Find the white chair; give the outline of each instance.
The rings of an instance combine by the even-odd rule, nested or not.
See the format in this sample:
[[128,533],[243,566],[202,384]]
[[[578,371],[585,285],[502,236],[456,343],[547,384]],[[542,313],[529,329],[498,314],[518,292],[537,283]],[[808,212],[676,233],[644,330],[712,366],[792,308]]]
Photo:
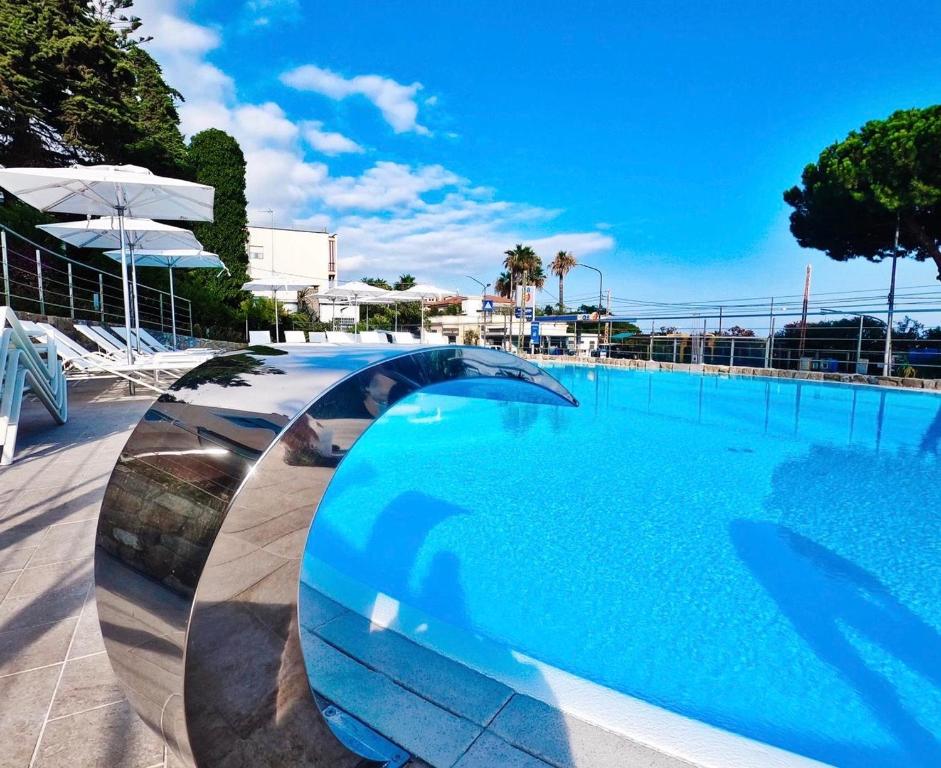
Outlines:
[[58,424],[64,424],[68,417],[67,387],[63,369],[58,357],[55,342],[52,338],[37,344],[22,325],[9,307],[0,305],[0,388],[0,465],[9,465],[13,459],[23,395],[29,391],[43,404]]
[[393,344],[408,345],[416,345],[420,344],[420,340],[415,337],[410,333],[406,332],[399,332],[391,331],[393,332],[388,332]]
[[285,343],[298,344],[306,344],[307,342],[304,331],[294,330],[284,330]]
[[355,343],[355,340],[352,334],[344,332],[328,331],[325,333],[327,341],[334,344],[339,344],[346,345]]
[[272,343],[270,331],[254,330],[249,330],[249,345],[262,344],[270,344]]
[[309,339],[309,343],[316,344],[328,344],[326,333],[321,331],[319,332],[311,331],[308,335]]
[[357,342],[364,344],[376,344],[385,343],[385,341],[377,331],[364,331],[357,334]]

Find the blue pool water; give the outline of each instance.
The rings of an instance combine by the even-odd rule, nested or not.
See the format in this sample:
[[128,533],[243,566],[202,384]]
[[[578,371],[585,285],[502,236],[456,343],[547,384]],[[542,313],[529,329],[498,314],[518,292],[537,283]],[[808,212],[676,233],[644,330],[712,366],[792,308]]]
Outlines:
[[579,409],[421,395],[400,402],[369,430],[342,464],[313,524],[305,566],[308,578],[323,564],[435,618],[617,691],[741,735],[840,766],[941,766],[941,503],[940,498],[941,396],[827,385],[559,366],[549,369],[582,402]]

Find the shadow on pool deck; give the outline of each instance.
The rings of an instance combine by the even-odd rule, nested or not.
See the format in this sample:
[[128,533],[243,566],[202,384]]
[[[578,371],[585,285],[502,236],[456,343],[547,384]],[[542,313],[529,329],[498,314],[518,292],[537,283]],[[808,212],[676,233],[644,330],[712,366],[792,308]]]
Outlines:
[[773,742],[804,740],[805,753],[837,765],[932,766],[941,765],[941,745],[936,734],[929,732],[907,708],[890,680],[866,662],[850,641],[848,630],[863,637],[899,660],[936,687],[941,687],[941,635],[897,600],[880,580],[864,569],[823,546],[780,524],[737,519],[730,526],[731,538],[739,554],[806,643],[821,660],[834,668],[856,693],[885,731],[893,736],[898,746],[893,754],[877,753],[846,743],[825,742],[807,734],[757,733],[754,737]]

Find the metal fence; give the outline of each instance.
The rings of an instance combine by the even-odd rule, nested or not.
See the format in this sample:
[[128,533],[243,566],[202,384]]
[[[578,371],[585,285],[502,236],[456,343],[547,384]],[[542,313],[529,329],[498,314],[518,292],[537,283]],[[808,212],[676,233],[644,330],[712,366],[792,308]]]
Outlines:
[[[124,326],[124,303],[119,264],[112,273],[74,260],[41,245],[0,224],[0,242],[2,301],[16,312],[68,318]],[[140,326],[159,331],[169,330],[171,326],[171,306],[169,293],[146,285],[137,284]],[[181,334],[192,335],[192,312],[190,300],[176,296],[176,327]]]
[[[891,362],[886,372],[886,322],[873,314],[839,313],[828,310],[808,313],[806,326],[802,327],[799,315],[778,314],[756,326],[736,325],[733,335],[728,333],[733,324],[726,315],[726,332],[710,329],[702,318],[636,319],[635,326],[642,323],[653,331],[620,338],[601,347],[605,356],[689,364],[706,364],[876,375],[915,376],[923,378],[941,378],[941,326],[928,327],[941,319],[938,309],[903,308],[895,314],[890,344]],[[602,334],[608,338],[618,336],[617,329],[602,323]],[[586,332],[594,330],[590,322],[584,324]],[[542,339],[543,352],[547,343]]]

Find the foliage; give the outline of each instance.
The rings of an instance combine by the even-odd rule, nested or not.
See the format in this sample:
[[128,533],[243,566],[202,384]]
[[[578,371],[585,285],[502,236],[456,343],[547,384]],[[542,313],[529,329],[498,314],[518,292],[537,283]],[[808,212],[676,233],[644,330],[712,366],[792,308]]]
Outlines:
[[387,290],[391,290],[391,286],[386,279],[374,277],[361,277],[361,282],[371,286]]
[[790,217],[791,231],[801,246],[823,250],[831,258],[841,261],[859,257],[879,261],[894,254],[909,255],[920,261],[933,259],[941,278],[941,106],[895,112],[885,120],[873,120],[823,151],[816,162],[805,167],[800,188],[796,186],[784,192],[784,199],[794,209]]
[[564,251],[559,251],[553,260],[550,265],[550,270],[559,278],[559,298],[558,307],[560,313],[564,313],[565,309],[564,298],[564,278],[577,264],[576,258],[572,253]]
[[134,45],[139,41],[130,37],[139,25],[139,20],[124,13],[132,4],[129,0],[90,3],[79,0],[0,0],[0,163],[9,166],[65,165],[76,162],[137,163],[158,171],[182,173],[182,143],[174,103],[180,96],[164,83],[154,59]]
[[478,331],[474,329],[468,329],[464,331],[463,338],[463,344],[471,346],[475,346],[479,343],[480,336]]
[[499,275],[494,284],[494,289],[497,295],[506,298],[510,298],[512,289],[512,277],[509,271],[504,271]]
[[742,337],[755,337],[755,331],[736,325],[725,330],[721,335],[725,336]]
[[542,261],[531,247],[520,244],[516,244],[515,248],[505,251],[504,267],[511,273],[513,285],[522,285],[524,272],[526,275],[526,283],[542,289],[546,278],[543,268]]
[[398,279],[393,286],[395,291],[402,291],[407,290],[413,287],[417,284],[416,278],[412,275],[408,273],[400,275]]
[[214,221],[194,224],[194,232],[206,250],[217,254],[229,270],[229,274],[218,275],[214,269],[190,270],[181,281],[180,293],[193,301],[194,318],[204,327],[218,330],[225,326],[238,326],[236,310],[243,308],[245,293],[240,287],[248,280],[247,267],[247,228],[245,186],[245,158],[236,140],[224,132],[216,129],[210,129],[196,134],[190,142],[188,156],[196,181],[215,187]]

